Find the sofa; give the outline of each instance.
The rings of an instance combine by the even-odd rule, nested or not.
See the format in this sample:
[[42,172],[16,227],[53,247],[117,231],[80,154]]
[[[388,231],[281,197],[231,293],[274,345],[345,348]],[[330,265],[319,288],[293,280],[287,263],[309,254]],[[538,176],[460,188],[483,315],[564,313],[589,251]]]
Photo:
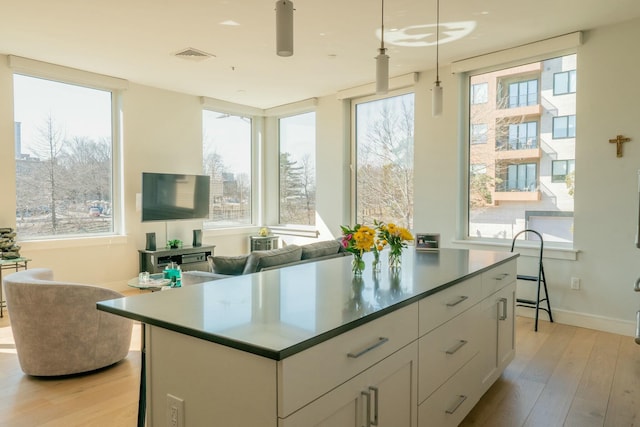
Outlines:
[[302,245],[291,244],[282,248],[260,251],[254,251],[247,255],[233,256],[209,256],[208,260],[211,271],[217,278],[249,274],[272,269],[346,256],[352,253],[345,251],[339,240],[328,240]]
[[57,376],[81,373],[95,370],[112,365],[126,357],[130,348],[132,329],[132,320],[97,310],[95,302],[123,297],[123,295],[113,290],[91,285],[54,281],[52,269],[34,268],[9,274],[3,280],[14,339],[19,362],[24,373],[34,376]]

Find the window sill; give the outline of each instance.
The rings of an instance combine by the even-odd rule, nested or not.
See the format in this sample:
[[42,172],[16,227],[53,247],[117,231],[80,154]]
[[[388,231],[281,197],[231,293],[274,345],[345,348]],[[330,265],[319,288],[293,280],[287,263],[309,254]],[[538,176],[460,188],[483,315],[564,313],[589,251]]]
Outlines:
[[[499,251],[509,251],[511,248],[511,241],[505,242],[482,241],[466,240],[453,240],[451,243],[457,247],[468,249],[481,249]],[[554,246],[553,243],[545,243],[543,254],[543,258],[576,261],[579,251],[578,249],[567,247]],[[517,241],[514,251],[519,253],[523,256],[537,257],[539,254],[539,244],[535,241]]]
[[124,235],[110,235],[108,236],[95,236],[85,237],[63,238],[58,238],[35,240],[20,241],[21,251],[26,252],[71,248],[116,245],[123,245],[128,243],[128,236]]

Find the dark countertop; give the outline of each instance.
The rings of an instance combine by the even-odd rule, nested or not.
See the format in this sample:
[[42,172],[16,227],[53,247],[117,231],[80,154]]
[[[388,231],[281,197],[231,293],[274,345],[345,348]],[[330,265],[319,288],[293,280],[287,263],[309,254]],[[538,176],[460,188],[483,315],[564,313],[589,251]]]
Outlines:
[[441,249],[436,252],[417,252],[411,247],[404,251],[402,265],[399,274],[393,274],[387,269],[386,252],[382,253],[382,271],[376,275],[372,275],[370,254],[365,254],[366,268],[361,279],[354,279],[351,270],[351,257],[344,257],[240,276],[151,293],[98,302],[98,309],[171,330],[276,360],[280,360],[421,299],[517,257],[517,253],[454,249]]

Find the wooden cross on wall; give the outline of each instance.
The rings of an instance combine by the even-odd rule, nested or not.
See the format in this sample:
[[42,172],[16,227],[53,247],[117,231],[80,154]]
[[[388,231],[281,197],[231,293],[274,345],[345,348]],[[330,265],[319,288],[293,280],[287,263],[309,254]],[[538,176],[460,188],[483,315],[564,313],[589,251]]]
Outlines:
[[614,139],[610,139],[608,143],[616,143],[616,156],[619,157],[623,157],[622,145],[624,142],[628,142],[631,141],[631,138],[625,137],[622,135],[616,135],[618,136]]

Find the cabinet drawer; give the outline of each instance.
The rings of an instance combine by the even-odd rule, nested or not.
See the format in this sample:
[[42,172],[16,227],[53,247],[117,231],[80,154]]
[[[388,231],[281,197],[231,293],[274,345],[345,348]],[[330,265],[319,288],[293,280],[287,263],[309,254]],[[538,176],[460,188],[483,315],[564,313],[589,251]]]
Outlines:
[[517,268],[516,260],[513,260],[500,265],[482,274],[482,293],[483,297],[486,297],[501,289],[516,280]]
[[341,384],[418,338],[418,327],[417,323],[418,309],[417,304],[412,304],[361,326],[285,359],[277,363],[278,397],[278,416],[284,418],[301,407]]
[[479,379],[477,361],[477,356],[472,359],[423,403],[418,408],[418,427],[454,427],[459,425],[460,423],[478,401],[480,396],[479,387]]
[[476,304],[475,306],[427,334],[419,339],[419,377],[418,388],[419,402],[423,402],[427,398],[449,378],[478,353],[481,343],[481,336],[478,326],[481,314],[481,304]]
[[420,336],[430,331],[439,325],[444,323],[450,319],[466,310],[477,303],[480,299],[482,285],[480,276],[476,276],[448,288],[421,300],[419,303],[420,326],[419,330]]
[[[415,395],[416,391],[416,375],[417,343],[415,342],[398,351],[292,414],[286,418],[278,418],[278,427],[302,427],[319,426],[328,427],[366,425],[366,399],[362,392],[375,393],[369,404],[376,406],[375,410],[379,415],[379,426],[415,427],[417,418]],[[370,387],[376,387],[375,392]]]

